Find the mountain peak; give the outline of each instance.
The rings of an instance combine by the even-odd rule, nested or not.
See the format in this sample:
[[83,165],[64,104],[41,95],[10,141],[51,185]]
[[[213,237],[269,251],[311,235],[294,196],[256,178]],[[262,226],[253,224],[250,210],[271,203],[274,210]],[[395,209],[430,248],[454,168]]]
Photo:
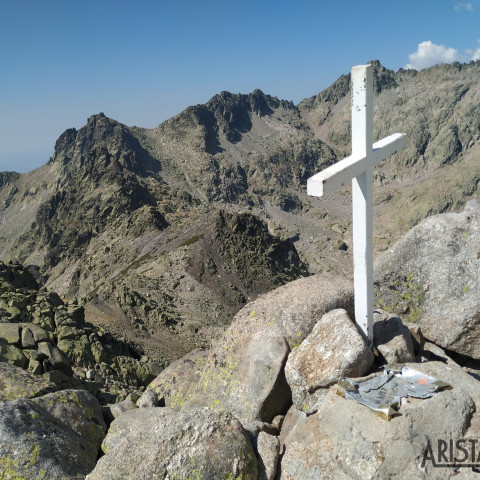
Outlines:
[[108,119],[108,118],[103,112],[99,112],[101,113],[91,115],[87,120],[87,123],[89,123],[100,120],[101,119]]
[[[299,106],[307,110],[314,108],[320,104],[327,103],[336,104],[350,92],[350,84],[351,74],[349,73],[340,76],[334,83],[317,95],[305,99],[300,102]],[[374,93],[378,94],[382,91],[397,87],[398,85],[395,72],[384,67],[379,60],[371,60],[367,63],[373,66],[373,85]]]

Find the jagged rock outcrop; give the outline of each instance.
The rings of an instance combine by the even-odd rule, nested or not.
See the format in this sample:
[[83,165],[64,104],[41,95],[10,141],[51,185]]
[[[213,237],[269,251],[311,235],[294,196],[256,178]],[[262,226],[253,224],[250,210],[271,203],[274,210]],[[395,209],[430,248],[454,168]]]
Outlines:
[[377,259],[375,267],[376,273],[377,303],[401,314],[407,319],[417,321],[425,337],[446,349],[480,360],[480,283],[479,279],[480,263],[480,205],[475,201],[471,201],[461,213],[451,213],[432,217],[426,220],[406,234],[394,247]]
[[215,216],[211,231],[206,231],[201,237],[196,239],[197,244],[188,261],[186,272],[203,285],[207,286],[219,296],[232,315],[250,298],[301,277],[309,274],[308,267],[300,258],[292,240],[275,237],[269,232],[267,224],[251,213],[236,214],[221,210]]
[[207,409],[194,409],[183,412],[175,412],[168,408],[144,408],[125,413],[114,421],[102,445],[104,453],[93,471],[87,476],[87,480],[115,480],[121,478],[168,478],[173,480],[190,478],[207,479],[235,479],[256,480],[258,473],[258,463],[248,435],[239,422],[230,413],[214,412]]

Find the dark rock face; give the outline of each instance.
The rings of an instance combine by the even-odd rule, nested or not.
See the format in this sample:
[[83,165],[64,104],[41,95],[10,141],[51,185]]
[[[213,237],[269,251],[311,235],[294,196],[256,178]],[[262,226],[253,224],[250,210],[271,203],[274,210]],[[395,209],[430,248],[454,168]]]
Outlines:
[[15,172],[0,172],[0,189],[4,188],[10,185],[16,181],[20,176],[21,175]]
[[[53,162],[61,165],[62,176],[56,192],[39,207],[31,229],[20,238],[17,251],[20,259],[24,259],[33,248],[46,247],[47,251],[43,271],[46,272],[61,262],[68,263],[81,257],[85,252],[93,237],[100,235],[111,224],[129,216],[142,217],[141,209],[150,206],[149,218],[143,221],[153,228],[164,229],[167,225],[165,218],[154,208],[155,202],[142,178],[155,173],[159,168],[159,164],[149,157],[126,127],[100,114],[89,118],[87,125],[78,131],[70,129],[63,133],[56,144]],[[142,219],[136,221],[142,229]]]
[[1,284],[7,284],[13,288],[23,288],[27,289],[38,290],[38,285],[35,279],[31,273],[25,268],[19,264],[12,264],[8,266],[1,262],[0,263],[0,280]]
[[278,109],[281,104],[293,109],[293,105],[264,94],[261,90],[257,89],[249,95],[236,94],[232,94],[228,92],[223,92],[213,97],[205,106],[212,112],[217,122],[219,132],[223,133],[228,142],[233,143],[239,142],[242,138],[242,134],[251,130],[252,126],[251,115],[254,114],[260,116],[272,115],[275,109]]
[[292,241],[273,237],[268,231],[267,225],[252,214],[232,214],[221,210],[216,216],[211,233],[200,240],[201,252],[190,257],[187,272],[203,284],[207,285],[225,299],[225,303],[231,305],[233,314],[249,297],[253,297],[299,277],[308,275],[308,268],[300,259]]

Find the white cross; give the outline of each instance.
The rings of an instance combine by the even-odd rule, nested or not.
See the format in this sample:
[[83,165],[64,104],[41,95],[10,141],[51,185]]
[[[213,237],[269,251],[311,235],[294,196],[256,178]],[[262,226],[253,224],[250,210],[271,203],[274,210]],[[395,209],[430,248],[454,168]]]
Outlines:
[[373,167],[385,158],[406,146],[406,134],[395,134],[373,144],[373,75],[371,64],[352,67],[352,155],[311,177],[307,182],[307,194],[314,196],[321,196],[332,192],[352,179],[353,235],[355,310],[355,321],[360,332],[370,346],[373,342],[373,212],[372,201]]

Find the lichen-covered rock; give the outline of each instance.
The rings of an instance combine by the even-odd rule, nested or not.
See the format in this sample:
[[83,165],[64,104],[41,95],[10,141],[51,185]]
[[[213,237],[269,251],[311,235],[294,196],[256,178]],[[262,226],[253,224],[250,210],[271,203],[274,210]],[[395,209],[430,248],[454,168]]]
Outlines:
[[0,323],[0,338],[3,338],[8,344],[17,345],[17,347],[20,343],[20,328],[18,324],[12,323]]
[[[48,375],[61,388],[84,388],[97,395],[105,403],[114,401],[115,397],[122,398],[133,390],[143,388],[161,372],[161,366],[147,357],[140,358],[130,345],[101,329],[95,329],[85,323],[84,307],[66,303],[54,292],[39,292],[38,286],[29,272],[20,265],[6,265],[0,262],[0,361],[16,365],[38,375]],[[95,369],[99,375],[100,383],[85,382],[85,369]],[[100,388],[106,391],[100,393]]]
[[28,480],[44,479],[49,480],[82,478],[93,469],[105,431],[105,427],[98,402],[93,396],[86,392],[69,390],[47,394],[41,398],[29,399],[24,398],[0,403],[0,470],[4,478],[20,478]]
[[31,329],[27,327],[23,327],[25,328],[22,328],[21,337],[21,344],[23,349],[31,349],[35,348],[36,344],[34,337],[34,336]]
[[480,205],[475,201],[470,201],[462,213],[448,213],[428,218],[410,231],[388,251],[378,258],[375,265],[377,292],[377,300],[385,310],[394,311],[408,321],[417,320],[424,335],[428,340],[449,350],[478,359],[480,359],[480,285],[479,277],[480,263],[479,247],[480,243]]
[[6,362],[11,364],[22,368],[26,368],[28,364],[28,359],[24,354],[21,349],[9,344],[4,340],[0,338],[0,362]]
[[103,414],[109,418],[110,422],[114,420],[113,419],[118,417],[127,411],[133,410],[138,408],[132,397],[131,393],[127,398],[119,402],[112,405],[107,405],[106,407],[102,407]]
[[119,371],[119,375],[126,384],[140,386],[145,385],[152,381],[161,371],[161,366],[154,362],[141,363],[138,360],[128,356],[116,356],[114,359],[114,368]]
[[[58,348],[63,351],[74,364],[81,367],[88,368],[94,366],[96,362],[92,354],[89,339],[84,335],[79,335],[72,339],[64,337],[58,340]],[[72,327],[65,327],[73,329]]]
[[319,389],[328,387],[344,376],[359,377],[366,373],[372,364],[374,359],[372,352],[345,311],[340,308],[329,312],[322,316],[306,339],[296,348],[289,355],[285,368],[285,375],[289,385],[292,390],[293,402],[298,409],[311,413],[313,406],[309,406],[308,397]]
[[189,479],[206,479],[212,480],[241,478],[247,480],[257,480],[258,464],[248,435],[239,422],[228,413],[216,412],[205,409],[194,409],[180,412],[176,412],[168,408],[143,408],[126,412],[113,422],[102,446],[105,455],[101,457],[93,471],[87,476],[87,480],[116,480],[120,478],[168,478],[172,480]]
[[45,354],[48,358],[49,362],[54,369],[59,370],[67,374],[72,374],[71,363],[65,353],[56,346],[46,342],[41,342],[38,347],[38,352]]
[[203,349],[196,349],[170,365],[157,376],[149,385],[138,401],[138,406],[157,406],[159,401],[163,401],[164,405],[168,407],[177,408],[182,407],[186,400],[198,387],[198,384],[201,380],[201,373],[206,361],[207,351]]
[[14,400],[20,398],[32,398],[41,396],[56,390],[56,385],[40,376],[35,375],[15,366],[4,362],[0,362],[0,401]]

